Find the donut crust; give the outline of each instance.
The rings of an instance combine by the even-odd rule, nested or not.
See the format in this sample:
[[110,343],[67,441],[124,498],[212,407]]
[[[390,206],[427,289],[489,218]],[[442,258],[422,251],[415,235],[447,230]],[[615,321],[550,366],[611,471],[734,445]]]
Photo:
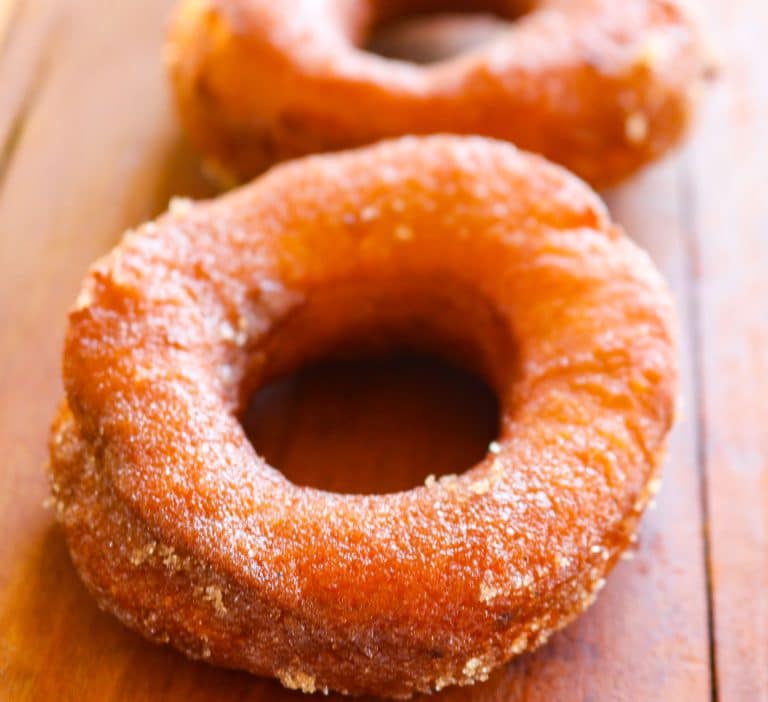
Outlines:
[[[277,678],[289,688],[397,697],[483,680],[510,657],[538,646],[592,603],[608,572],[632,539],[645,505],[658,487],[659,468],[677,397],[677,369],[670,297],[650,259],[612,224],[600,199],[565,170],[504,143],[478,137],[402,138],[343,154],[316,156],[278,167],[252,184],[210,202],[176,201],[166,215],[126,234],[121,243],[89,271],[68,324],[63,363],[66,398],[54,423],[50,447],[52,492],[75,566],[100,605],[152,641],[167,642],[194,658]],[[408,491],[384,495],[342,495],[294,485],[256,454],[237,419],[253,389],[320,357],[383,353],[402,348],[433,351],[482,373],[499,395],[501,433],[482,461],[462,475],[443,477]]]
[[[687,131],[698,89],[706,69],[698,31],[674,0],[469,0],[452,2],[428,0],[182,0],[173,17],[166,47],[167,64],[180,117],[188,135],[221,180],[236,182],[250,179],[275,162],[318,152],[341,150],[403,135],[444,133],[477,134],[506,140],[561,164],[598,187],[624,179],[671,149]],[[449,9],[490,11],[519,20],[486,45],[429,66],[388,59],[361,50],[374,27],[402,15]]]

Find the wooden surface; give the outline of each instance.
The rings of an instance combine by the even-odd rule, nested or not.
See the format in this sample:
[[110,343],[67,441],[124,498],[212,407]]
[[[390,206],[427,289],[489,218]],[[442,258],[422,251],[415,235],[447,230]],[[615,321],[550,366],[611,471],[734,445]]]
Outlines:
[[[707,92],[698,129],[687,149],[606,196],[613,213],[652,255],[672,284],[680,312],[684,382],[683,420],[675,430],[658,507],[646,517],[635,559],[620,563],[594,608],[539,652],[520,658],[475,689],[447,691],[431,699],[509,702],[651,700],[748,702],[768,700],[768,179],[768,74],[763,69],[768,7],[762,0],[704,0],[724,61],[722,79]],[[169,0],[0,0],[0,700],[299,700],[274,683],[188,661],[171,650],[151,646],[97,610],[78,580],[50,511],[44,508],[47,427],[60,393],[59,358],[65,316],[87,265],[117,242],[122,230],[164,209],[171,194],[201,196],[210,192],[180,134],[168,105],[159,52]],[[257,397],[245,423],[256,446],[294,480],[342,490],[392,490],[422,481],[425,455],[435,452],[448,472],[461,470],[481,454],[494,428],[494,398],[475,380],[424,359],[399,359],[390,363],[320,366],[270,388]],[[334,473],[309,473],[317,463],[336,466]]]

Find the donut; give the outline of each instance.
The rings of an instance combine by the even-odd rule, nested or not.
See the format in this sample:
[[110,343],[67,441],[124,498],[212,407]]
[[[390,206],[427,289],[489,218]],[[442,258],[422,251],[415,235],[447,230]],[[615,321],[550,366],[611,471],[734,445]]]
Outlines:
[[[69,319],[62,364],[66,399],[54,423],[50,448],[52,494],[76,568],[102,608],[153,641],[167,642],[193,658],[277,678],[288,688],[396,697],[479,681],[512,656],[539,646],[593,601],[611,567],[634,537],[642,511],[659,486],[659,467],[676,406],[677,370],[670,296],[649,258],[612,223],[600,199],[581,181],[544,159],[483,137],[404,137],[341,154],[317,155],[276,167],[253,183],[210,202],[177,201],[161,218],[127,233],[115,249],[91,268]],[[405,349],[438,354],[487,378],[500,400],[500,431],[483,460],[463,474],[428,478],[422,486],[393,494],[345,495],[294,485],[255,452],[238,420],[255,388],[318,359],[384,355]],[[428,465],[424,473],[440,474],[440,465]]]
[[[624,179],[677,144],[688,128],[705,63],[696,27],[673,0],[371,0],[182,0],[173,17],[166,46],[167,63],[180,118],[191,140],[205,156],[211,171],[223,181],[235,182],[255,176],[275,162],[317,152],[340,150],[407,134],[457,133],[482,135],[507,140],[561,164],[598,187]],[[485,45],[429,65],[392,60],[361,50],[375,28],[404,16],[445,9],[492,11],[515,22]]]

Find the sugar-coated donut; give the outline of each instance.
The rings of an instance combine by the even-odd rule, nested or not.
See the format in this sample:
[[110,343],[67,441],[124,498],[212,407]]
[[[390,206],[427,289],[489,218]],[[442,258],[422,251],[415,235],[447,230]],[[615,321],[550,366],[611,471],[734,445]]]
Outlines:
[[[169,643],[193,657],[278,678],[288,687],[401,697],[416,691],[473,683],[517,653],[537,647],[591,603],[616,559],[633,537],[642,511],[658,485],[659,466],[674,413],[677,377],[670,297],[649,258],[612,224],[599,198],[567,171],[507,144],[478,137],[402,138],[338,155],[314,156],[276,168],[252,184],[213,201],[176,203],[165,216],[126,234],[120,245],[90,270],[69,321],[63,365],[66,400],[52,428],[51,487],[75,565],[101,606],[150,639]],[[402,347],[439,353],[484,375],[496,390],[501,406],[500,434],[483,461],[460,476],[445,476],[408,491],[384,495],[342,495],[294,485],[256,454],[237,419],[252,391],[263,383],[322,356],[386,353]]]
[[[624,178],[676,145],[686,131],[705,66],[697,30],[673,0],[295,0],[182,0],[175,14],[167,45],[168,64],[182,123],[215,172],[228,174],[236,181],[252,177],[276,161],[322,151],[337,150],[407,134],[452,133],[477,134],[504,139],[556,161],[596,185],[607,185]],[[374,27],[404,15],[445,9],[484,10],[519,19],[486,45],[429,66],[388,59],[360,50]]]

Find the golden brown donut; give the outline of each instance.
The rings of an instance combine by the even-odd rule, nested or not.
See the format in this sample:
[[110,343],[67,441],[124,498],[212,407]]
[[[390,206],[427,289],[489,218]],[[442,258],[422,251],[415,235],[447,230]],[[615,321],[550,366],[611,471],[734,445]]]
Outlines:
[[[293,0],[182,0],[175,14],[167,43],[168,65],[182,123],[215,172],[231,174],[235,181],[252,177],[274,162],[316,152],[342,149],[406,134],[448,133],[477,134],[504,139],[556,161],[596,185],[607,185],[626,177],[675,146],[687,129],[704,66],[697,32],[674,0]],[[373,28],[401,16],[446,9],[490,11],[518,20],[489,44],[429,66],[388,59],[360,50]]]
[[[654,490],[676,399],[677,376],[669,294],[649,259],[611,223],[600,200],[581,181],[540,158],[483,137],[425,137],[391,141],[344,154],[311,157],[276,168],[254,183],[217,200],[178,204],[158,220],[133,231],[89,272],[69,321],[63,363],[66,401],[52,429],[51,486],[75,565],[101,606],[152,640],[170,643],[190,656],[276,678],[290,688],[402,697],[416,691],[474,683],[514,655],[538,646],[590,604],[637,527],[641,513]],[[434,351],[480,372],[497,391],[501,408],[500,433],[484,460],[461,476],[446,476],[405,492],[383,495],[342,495],[294,485],[255,453],[237,417],[256,387],[319,357],[383,353],[402,348]]]

